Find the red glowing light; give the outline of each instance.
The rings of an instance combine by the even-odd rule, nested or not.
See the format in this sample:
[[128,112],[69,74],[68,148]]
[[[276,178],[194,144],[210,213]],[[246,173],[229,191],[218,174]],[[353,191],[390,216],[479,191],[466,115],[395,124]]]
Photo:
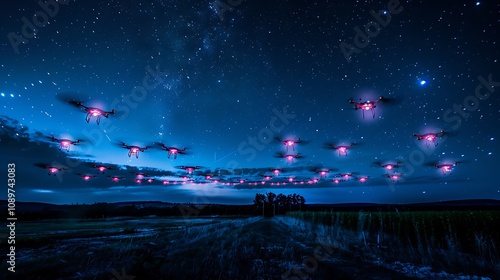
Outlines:
[[91,179],[91,176],[86,175],[82,178],[87,181],[87,180]]
[[136,179],[135,182],[139,184],[142,183],[142,180],[138,179]]
[[388,166],[387,164],[385,168],[388,170],[392,170],[394,166],[390,164],[388,164]]
[[289,182],[293,182],[294,178],[293,177],[289,177],[288,180]]
[[285,143],[289,146],[293,146],[294,145],[294,141],[288,141]]
[[366,182],[367,178],[365,177],[363,177],[358,180],[362,183]]
[[114,182],[118,182],[119,180],[119,178],[117,177],[113,177],[112,179]]
[[139,179],[143,179],[144,177],[144,175],[142,174],[137,174],[137,178]]
[[56,168],[52,167],[49,169],[51,173],[55,173],[59,170]]
[[148,183],[152,183],[153,181],[153,179],[148,179],[147,181]]
[[169,181],[163,181],[163,184],[166,185],[170,183]]
[[337,184],[341,181],[339,179],[335,179],[332,181],[336,184]]
[[102,172],[107,169],[105,168],[107,167],[101,166],[99,166],[98,169],[101,173]]
[[62,146],[67,147],[71,144],[70,143],[69,141],[62,141],[61,144]]

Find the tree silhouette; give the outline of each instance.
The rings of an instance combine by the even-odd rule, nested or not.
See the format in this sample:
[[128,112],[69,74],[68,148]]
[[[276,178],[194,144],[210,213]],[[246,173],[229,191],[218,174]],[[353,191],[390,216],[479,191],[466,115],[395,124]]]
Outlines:
[[[266,216],[273,216],[277,213],[280,214],[284,214],[288,211],[297,210],[301,211],[306,201],[304,197],[300,195],[296,194],[291,194],[285,195],[281,193],[277,195],[273,192],[269,192],[265,194],[261,194],[257,193],[254,200],[254,205],[257,209],[257,211],[262,212]],[[264,209],[261,208],[264,207]]]

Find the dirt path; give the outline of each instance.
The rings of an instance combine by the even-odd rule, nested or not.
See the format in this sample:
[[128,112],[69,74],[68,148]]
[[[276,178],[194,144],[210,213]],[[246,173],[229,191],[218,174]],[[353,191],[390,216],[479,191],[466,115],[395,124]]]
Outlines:
[[173,261],[181,259],[188,264],[196,264],[196,269],[191,268],[186,278],[209,279],[382,279],[411,279],[402,274],[377,265],[365,263],[359,258],[342,254],[316,240],[313,236],[308,236],[296,231],[290,226],[281,222],[279,218],[265,218],[256,222],[240,227],[230,229],[223,233],[223,237],[215,239],[211,237],[201,241],[180,252],[169,256],[168,261],[173,267],[167,274],[174,277],[180,277],[174,273],[180,270],[187,269],[187,265],[172,264]]

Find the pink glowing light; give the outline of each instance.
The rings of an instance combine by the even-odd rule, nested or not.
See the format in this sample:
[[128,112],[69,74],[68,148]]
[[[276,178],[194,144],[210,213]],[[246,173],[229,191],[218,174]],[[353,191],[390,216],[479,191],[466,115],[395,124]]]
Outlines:
[[106,167],[102,166],[99,166],[98,169],[101,173],[102,172],[106,170]]
[[96,109],[90,109],[89,112],[92,116],[100,116],[102,113],[100,110]]
[[366,177],[362,177],[358,179],[360,180],[359,181],[362,183],[366,182],[367,178]]
[[392,170],[394,166],[390,164],[389,164],[385,166],[385,169],[388,170]]
[[49,169],[51,173],[56,173],[58,170],[58,168],[51,167],[50,169]]
[[425,136],[425,140],[432,142],[436,139],[436,136],[431,134],[432,135],[429,135]]
[[293,177],[289,177],[288,180],[289,182],[293,182],[294,178]]
[[336,184],[337,184],[341,181],[339,179],[335,179],[332,181]]
[[440,168],[445,172],[450,172],[452,171],[452,167],[449,165],[445,165]]
[[296,143],[293,141],[286,141],[286,145],[288,146],[292,146]]

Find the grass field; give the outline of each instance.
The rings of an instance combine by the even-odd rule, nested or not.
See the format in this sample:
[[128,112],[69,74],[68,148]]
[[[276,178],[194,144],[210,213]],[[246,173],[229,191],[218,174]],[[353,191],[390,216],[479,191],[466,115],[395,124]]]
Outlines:
[[482,211],[435,211],[401,212],[289,212],[287,216],[306,221],[311,231],[315,232],[325,238],[335,240],[339,247],[347,251],[353,251],[355,246],[367,256],[375,256],[387,262],[408,262],[428,266],[437,271],[444,270],[448,272],[484,275],[500,275],[500,231],[496,230],[500,222],[500,211]]
[[[478,279],[468,275],[480,275],[496,279],[492,275],[496,272],[492,262],[498,257],[493,228],[487,227],[482,231],[470,231],[485,236],[484,244],[478,241],[482,251],[463,253],[459,240],[463,236],[469,236],[469,231],[456,235],[456,230],[460,230],[454,219],[461,219],[459,213],[434,213],[448,221],[444,226],[422,213],[400,213],[399,218],[391,217],[392,213],[321,213],[293,212],[288,215],[270,218],[253,217],[239,218],[232,217],[146,218],[126,217],[92,220],[75,220],[67,219],[30,222],[19,222],[16,231],[16,273],[7,272],[6,257],[2,254],[0,279],[194,279],[433,279]],[[483,222],[498,222],[496,213],[473,213],[483,218],[474,217],[474,225],[483,229]],[[469,266],[458,267],[452,256],[467,257],[466,261],[485,262],[477,267]],[[442,231],[443,236],[451,236],[451,241],[441,240],[436,233]],[[1,250],[7,253],[7,245],[2,241]],[[440,255],[450,258],[448,262],[442,262]],[[415,233],[412,227],[416,226],[419,230]],[[448,244],[456,244],[449,249]]]

